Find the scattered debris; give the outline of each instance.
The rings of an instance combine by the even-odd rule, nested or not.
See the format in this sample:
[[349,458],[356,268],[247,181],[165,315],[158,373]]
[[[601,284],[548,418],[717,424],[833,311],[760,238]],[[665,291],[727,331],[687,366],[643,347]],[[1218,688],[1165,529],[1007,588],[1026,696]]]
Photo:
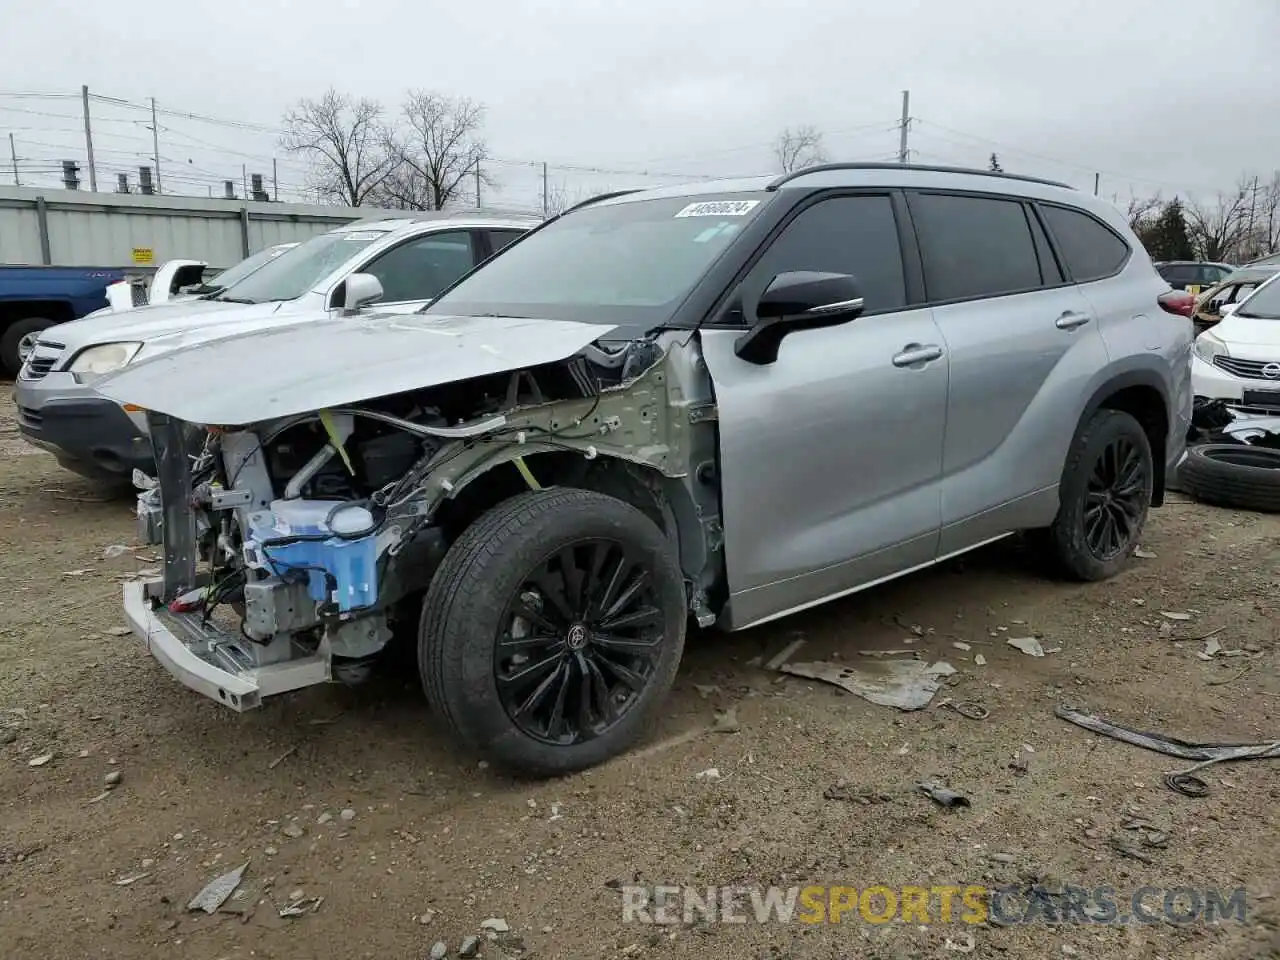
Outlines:
[[954,701],[948,698],[938,702],[938,707],[948,707],[966,718],[977,720],[984,720],[989,718],[990,712],[985,706],[975,701]]
[[114,628],[111,628],[106,631],[110,636],[119,637],[124,637],[129,636],[132,632],[131,628],[125,627],[118,627]]
[[712,767],[699,772],[695,775],[695,779],[718,780],[722,778],[718,768]]
[[356,815],[356,811],[351,808],[344,808],[339,815],[343,821],[349,822],[355,819]]
[[1013,756],[1007,767],[1017,776],[1026,776],[1029,772],[1029,760],[1021,754]]
[[304,829],[295,823],[291,823],[284,826],[281,831],[284,836],[293,839],[297,839],[303,837],[305,833]]
[[1187,769],[1166,775],[1165,782],[1170,789],[1188,796],[1199,797],[1207,795],[1209,787],[1201,779],[1192,775],[1195,771],[1216,763],[1252,759],[1280,759],[1280,741],[1265,743],[1233,743],[1227,744],[1195,743],[1118,726],[1095,716],[1060,706],[1055,711],[1057,716],[1091,731],[1137,746],[1167,755],[1201,762]]
[[894,799],[891,794],[878,791],[870,787],[860,787],[852,785],[842,778],[824,790],[823,796],[825,800],[858,802],[864,805],[869,805],[879,803],[890,802]]
[[1114,837],[1109,841],[1109,845],[1112,850],[1120,855],[1148,865],[1155,864],[1155,860],[1135,847],[1127,843],[1122,838]]
[[974,661],[975,665],[980,666],[986,666],[987,661],[984,655],[980,653],[974,655]]
[[190,911],[202,910],[211,915],[216,912],[238,887],[249,864],[247,861],[239,867],[216,878],[206,885],[190,902],[186,908]]
[[788,645],[766,664],[766,669],[770,671],[779,671],[789,659],[806,641],[802,638],[794,641]]
[[907,711],[918,710],[928,706],[940,686],[940,678],[957,672],[950,664],[942,660],[930,665],[922,660],[887,660],[865,670],[821,661],[816,662],[787,664],[782,667],[783,672],[832,683],[870,702]]
[[1203,650],[1197,653],[1197,657],[1206,661],[1213,659],[1222,649],[1219,641],[1215,638],[1211,638],[1205,641]]
[[712,728],[714,732],[729,733],[739,732],[740,728],[740,724],[736,716],[736,708],[731,707],[726,710],[716,714],[714,723]]
[[128,886],[140,880],[150,876],[150,872],[143,872],[119,878],[113,881],[116,886]]
[[428,956],[432,960],[444,960],[448,954],[448,946],[446,942],[442,941],[438,941],[431,946]]
[[274,769],[282,762],[297,751],[298,746],[295,744],[282,753],[268,764],[268,769]]
[[917,789],[945,808],[970,807],[970,802],[967,797],[933,781],[917,783]]
[[323,896],[307,898],[290,899],[286,906],[278,910],[278,915],[282,918],[298,917],[317,912],[324,900]]
[[462,940],[458,950],[458,957],[466,959],[478,957],[480,946],[480,937],[473,935],[469,935]]
[[1207,681],[1207,685],[1213,686],[1224,685],[1228,684],[1242,677],[1251,670],[1252,664],[1246,664],[1246,666],[1238,672],[1225,678]]
[[111,794],[111,790],[109,789],[105,791],[85,802],[88,804],[95,804],[107,798]]
[[104,775],[104,784],[108,790],[118,786],[122,781],[122,772],[117,770],[113,770]]
[[1154,552],[1141,547],[1137,547],[1133,551],[1132,555],[1137,558],[1142,559],[1156,559],[1158,555]]
[[874,658],[882,658],[892,656],[896,656],[909,655],[915,657],[920,655],[919,651],[911,649],[890,649],[888,650],[874,650],[858,651],[860,656]]
[[65,577],[80,577],[92,572],[91,568],[86,568],[82,569],[79,569],[64,571],[61,575]]
[[720,688],[716,685],[708,685],[694,684],[694,688],[701,698],[705,700],[715,695],[720,693]]
[[969,644],[961,641],[953,641],[951,646],[962,651],[970,651],[973,647]]
[[495,933],[507,933],[510,929],[509,925],[505,919],[499,918],[491,918],[484,921],[480,924],[480,930]]
[[1191,620],[1192,618],[1191,614],[1184,612],[1161,611],[1161,615],[1169,620],[1182,622]]
[[1010,638],[1006,640],[1007,644],[1032,657],[1041,657],[1045,656],[1045,651],[1037,637],[1023,637],[1021,638]]
[[103,560],[110,560],[115,559],[129,553],[129,547],[119,544],[110,545],[104,549],[103,556]]
[[944,949],[948,951],[964,954],[972,953],[976,948],[976,940],[972,933],[966,932],[956,940],[950,937],[945,938]]
[[54,757],[54,753],[51,752],[31,758],[28,762],[28,766],[33,767],[41,767],[49,763]]

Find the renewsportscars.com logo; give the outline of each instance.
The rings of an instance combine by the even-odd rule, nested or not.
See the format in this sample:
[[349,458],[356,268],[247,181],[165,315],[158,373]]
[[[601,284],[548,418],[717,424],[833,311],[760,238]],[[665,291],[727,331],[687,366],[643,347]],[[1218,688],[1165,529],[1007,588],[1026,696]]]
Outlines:
[[1107,885],[1089,888],[1067,884],[1052,890],[1034,886],[989,887],[984,885],[884,886],[807,885],[802,887],[630,885],[621,886],[623,921],[674,926],[699,922],[739,924],[770,923],[838,924],[842,922],[940,924],[1129,924],[1246,922],[1246,888],[1141,886],[1125,897]]

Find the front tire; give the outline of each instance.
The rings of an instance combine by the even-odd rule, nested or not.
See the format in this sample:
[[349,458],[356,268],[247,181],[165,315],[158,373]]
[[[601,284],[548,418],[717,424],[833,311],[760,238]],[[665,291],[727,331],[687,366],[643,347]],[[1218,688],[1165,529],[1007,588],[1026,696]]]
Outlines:
[[1140,541],[1152,499],[1154,476],[1154,462],[1150,442],[1139,421],[1124,411],[1105,409],[1097,411],[1073,439],[1060,485],[1060,508],[1054,523],[1045,533],[1044,542],[1055,565],[1061,573],[1081,581],[1098,581],[1112,577],[1124,567]]
[[12,322],[0,332],[0,367],[11,376],[16,376],[27,356],[30,352],[39,333],[57,322],[53,320],[39,317],[28,317]]
[[426,594],[419,633],[419,667],[428,700],[461,742],[511,771],[533,776],[552,776],[594,766],[625,750],[649,726],[675,679],[683,647],[687,615],[683,576],[669,540],[653,521],[627,502],[591,491],[567,488],[525,493],[495,506],[465,531],[448,551]]

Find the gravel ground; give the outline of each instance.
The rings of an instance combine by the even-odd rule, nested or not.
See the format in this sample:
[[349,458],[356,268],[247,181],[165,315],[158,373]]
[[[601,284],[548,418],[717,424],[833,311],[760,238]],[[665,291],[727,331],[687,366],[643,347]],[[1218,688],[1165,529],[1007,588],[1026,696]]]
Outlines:
[[[7,400],[0,413],[0,938],[13,958],[422,958],[441,940],[455,957],[462,938],[480,934],[483,957],[867,957],[1138,958],[1280,956],[1280,832],[1277,828],[1280,764],[1259,760],[1208,769],[1209,796],[1192,800],[1165,788],[1163,774],[1188,764],[1083,731],[1053,716],[1064,701],[1136,727],[1194,740],[1256,741],[1280,738],[1280,680],[1276,679],[1280,519],[1175,502],[1153,514],[1144,557],[1112,582],[1081,586],[1040,579],[1022,545],[1009,541],[938,569],[740,635],[694,634],[667,715],[639,748],[601,768],[561,780],[531,784],[502,778],[451,746],[425,706],[414,675],[389,671],[361,689],[315,688],[240,716],[181,688],[121,629],[120,581],[151,565],[145,548],[105,561],[106,546],[132,543],[131,504],[101,495],[18,440]],[[922,886],[1027,884],[1113,886],[1123,898],[1140,886],[1247,888],[1248,922],[1135,925],[864,922],[854,909],[839,925],[689,923],[662,927],[623,922],[621,884]],[[957,668],[928,709],[904,714],[821,683],[754,667],[797,638],[807,641],[795,658],[874,666],[861,652],[910,646]],[[208,880],[248,861],[241,893],[212,916],[185,909]],[[970,807],[945,811],[914,788],[932,777],[966,794]],[[1033,659],[1005,642],[1034,633],[1051,653]],[[970,720],[942,702],[976,701],[990,716]],[[293,918],[278,914],[295,897],[324,899]],[[1199,636],[1216,629],[1222,652],[1205,661]],[[493,918],[510,929],[490,939],[480,926]]]

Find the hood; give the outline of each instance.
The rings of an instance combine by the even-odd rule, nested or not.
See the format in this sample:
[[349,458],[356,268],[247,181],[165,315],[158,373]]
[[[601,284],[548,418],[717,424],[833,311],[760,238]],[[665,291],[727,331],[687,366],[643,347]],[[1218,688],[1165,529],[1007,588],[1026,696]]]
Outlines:
[[213,300],[195,299],[187,301],[148,305],[121,311],[106,311],[48,328],[40,337],[65,345],[68,357],[89,346],[116,342],[139,341],[210,323],[234,315],[241,317],[246,315],[268,317],[278,309],[278,303],[245,305]]
[[1271,355],[1267,359],[1280,359],[1280,320],[1244,317],[1232,314],[1222,320],[1211,329],[1215,337],[1225,342],[1229,349],[1235,344],[1262,347]]
[[338,316],[273,327],[168,352],[103,378],[94,387],[106,397],[195,423],[234,426],[357,403],[389,395],[563,360],[616,328],[611,326],[526,318],[372,314],[355,317]]

